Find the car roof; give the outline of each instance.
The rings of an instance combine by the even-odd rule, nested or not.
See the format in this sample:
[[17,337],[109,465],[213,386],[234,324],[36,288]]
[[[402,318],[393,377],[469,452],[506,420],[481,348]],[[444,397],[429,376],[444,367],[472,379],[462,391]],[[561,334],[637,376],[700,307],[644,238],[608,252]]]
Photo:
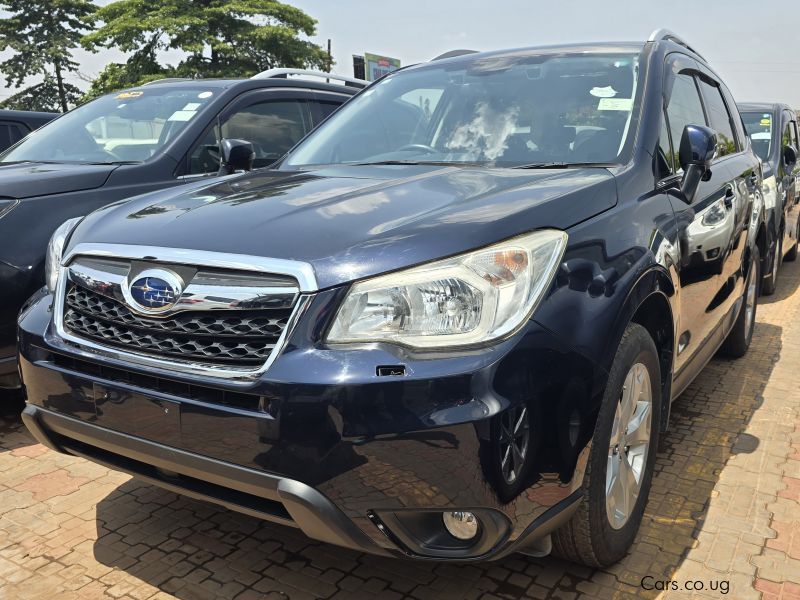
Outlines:
[[61,113],[50,112],[28,111],[4,109],[0,109],[0,118],[7,119],[43,121],[53,119]]
[[117,94],[133,90],[166,89],[193,89],[204,88],[215,90],[238,88],[242,90],[261,89],[273,87],[305,89],[332,92],[341,94],[352,95],[358,92],[360,88],[314,80],[294,78],[290,79],[275,77],[273,78],[238,78],[218,79],[214,78],[206,79],[183,79],[171,78],[153,81],[143,85],[113,92]]
[[590,42],[582,43],[535,46],[505,49],[481,52],[471,52],[409,66],[408,69],[424,68],[439,65],[444,63],[453,64],[463,63],[468,64],[488,58],[514,58],[547,54],[578,53],[640,53],[644,47],[645,42]]
[[788,105],[783,103],[761,102],[743,102],[741,103],[737,103],[737,107],[740,112],[759,111],[764,111],[771,112],[775,110],[780,110],[784,109],[794,113],[792,108]]

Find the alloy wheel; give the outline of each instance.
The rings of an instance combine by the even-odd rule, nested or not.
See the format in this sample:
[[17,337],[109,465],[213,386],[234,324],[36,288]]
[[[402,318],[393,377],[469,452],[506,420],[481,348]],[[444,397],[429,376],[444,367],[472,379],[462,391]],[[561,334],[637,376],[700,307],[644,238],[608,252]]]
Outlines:
[[[777,245],[776,251],[775,255],[773,259],[772,276],[773,286],[777,280],[778,272],[782,258],[782,240],[778,240]],[[783,236],[782,232],[780,235]]]
[[613,421],[609,448],[606,475],[606,511],[611,526],[615,529],[621,529],[631,516],[640,492],[646,469],[651,433],[653,397],[649,371],[643,363],[636,363],[631,368],[625,378]]
[[753,276],[754,266],[752,264],[748,274],[747,283],[747,288],[745,300],[746,304],[745,307],[745,331],[748,336],[752,326],[754,317],[757,298],[757,293],[758,285],[757,278]]
[[506,483],[511,484],[515,482],[520,475],[526,460],[530,441],[530,429],[527,412],[527,407],[516,406],[507,410],[502,415],[500,421],[500,442],[499,447],[500,451],[501,473]]

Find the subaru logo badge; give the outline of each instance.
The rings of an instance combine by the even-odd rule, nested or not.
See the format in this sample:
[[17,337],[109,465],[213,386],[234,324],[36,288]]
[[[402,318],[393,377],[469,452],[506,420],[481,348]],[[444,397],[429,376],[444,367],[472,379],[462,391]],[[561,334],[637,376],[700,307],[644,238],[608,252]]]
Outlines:
[[166,311],[174,306],[180,298],[182,293],[182,281],[178,275],[165,269],[150,269],[140,272],[133,281],[123,286],[123,294],[131,307],[140,312],[150,313]]

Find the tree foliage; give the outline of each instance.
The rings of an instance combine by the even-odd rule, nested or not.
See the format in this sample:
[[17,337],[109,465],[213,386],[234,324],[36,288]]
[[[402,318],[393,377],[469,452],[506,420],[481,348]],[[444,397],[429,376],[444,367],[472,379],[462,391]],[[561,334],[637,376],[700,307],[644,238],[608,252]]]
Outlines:
[[136,52],[124,63],[110,63],[93,79],[90,87],[81,100],[83,102],[93,99],[105,93],[131,87],[135,87],[154,80],[166,77],[173,76],[172,67],[162,67],[157,61],[154,46],[150,44]]
[[[56,79],[48,74],[42,82],[29,86],[0,102],[0,108],[19,110],[25,110],[49,112],[57,112],[61,107],[61,94]],[[72,105],[79,103],[82,93],[78,87],[67,82],[62,82],[63,91],[68,103]]]
[[60,110],[64,111],[80,97],[80,89],[64,81],[65,73],[77,71],[78,64],[72,59],[72,50],[79,46],[81,38],[94,22],[95,5],[87,0],[0,0],[0,10],[10,13],[9,17],[0,19],[0,51],[10,50],[12,55],[0,63],[0,71],[5,77],[6,85],[15,88],[21,88],[29,77],[42,78],[41,82],[26,88],[3,102],[3,106],[23,109]]
[[[330,69],[331,61],[324,49],[304,38],[315,34],[316,21],[299,9],[274,0],[142,0],[119,0],[97,10],[97,15],[103,25],[82,39],[86,49],[113,48],[133,53],[125,65],[111,65],[105,69],[89,94],[94,94],[140,83],[156,75],[195,78],[248,76],[273,67],[289,67]],[[180,50],[187,56],[174,66],[160,66],[156,59],[157,53],[166,50]]]

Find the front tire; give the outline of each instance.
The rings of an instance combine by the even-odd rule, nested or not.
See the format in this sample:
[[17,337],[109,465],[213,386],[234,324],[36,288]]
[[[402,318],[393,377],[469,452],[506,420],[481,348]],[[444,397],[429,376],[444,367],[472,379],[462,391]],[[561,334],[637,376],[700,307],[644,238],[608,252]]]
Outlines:
[[592,567],[604,567],[619,561],[631,546],[639,529],[651,484],[660,427],[661,407],[661,374],[657,350],[651,335],[640,325],[632,322],[626,329],[614,359],[595,428],[587,467],[582,486],[583,497],[577,510],[569,522],[553,534],[553,552],[561,557]]
[[740,358],[746,354],[752,339],[755,324],[759,293],[758,285],[761,280],[760,265],[760,253],[757,245],[753,250],[744,289],[743,300],[738,316],[721,349],[723,354],[732,358]]

